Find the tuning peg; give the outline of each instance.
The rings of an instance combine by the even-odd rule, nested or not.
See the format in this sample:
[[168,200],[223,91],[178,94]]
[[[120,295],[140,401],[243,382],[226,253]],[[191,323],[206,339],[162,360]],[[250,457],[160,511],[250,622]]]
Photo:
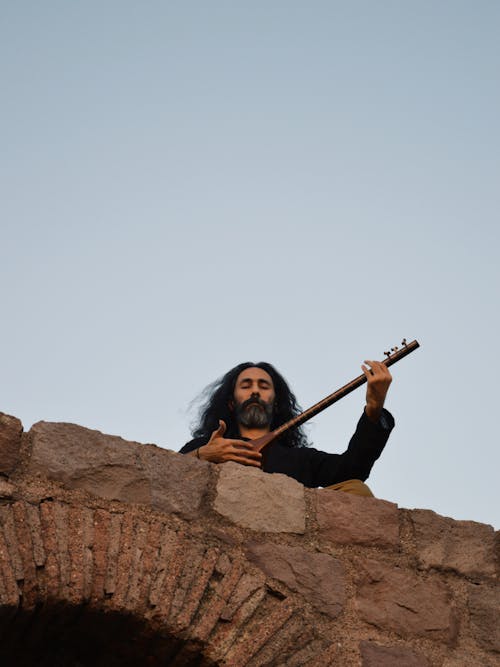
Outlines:
[[384,351],[384,353],[383,354],[388,357],[390,357],[390,353],[391,355],[390,351]]
[[391,352],[395,352],[398,351],[398,347],[396,346],[392,348],[391,347]]
[[404,346],[406,346],[407,345],[407,341],[405,337],[404,339],[403,339],[401,344]]

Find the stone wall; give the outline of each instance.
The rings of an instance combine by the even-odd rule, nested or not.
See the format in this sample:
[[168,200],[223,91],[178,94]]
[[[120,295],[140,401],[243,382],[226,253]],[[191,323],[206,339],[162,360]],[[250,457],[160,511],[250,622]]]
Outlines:
[[131,442],[71,424],[40,422],[25,434],[18,419],[0,413],[0,663],[8,665],[188,665],[261,666],[465,667],[500,665],[498,561],[499,542],[491,526],[446,518],[427,510],[406,510],[384,500],[351,496],[328,490],[310,490],[289,478],[230,463],[217,466],[150,445]]

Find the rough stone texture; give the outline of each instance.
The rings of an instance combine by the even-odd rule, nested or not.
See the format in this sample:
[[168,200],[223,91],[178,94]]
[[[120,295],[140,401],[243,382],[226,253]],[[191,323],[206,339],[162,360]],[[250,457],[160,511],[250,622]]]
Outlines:
[[481,655],[480,657],[476,654],[461,650],[457,650],[452,656],[445,658],[441,667],[498,667],[499,661],[493,657],[491,659],[485,655]]
[[93,494],[109,499],[126,499],[130,502],[142,503],[150,500],[150,486],[145,472],[139,464],[139,443],[129,442],[117,436],[107,436],[97,431],[66,423],[37,422],[29,432],[32,443],[32,454],[28,471],[40,473],[50,479],[63,483],[67,488],[84,489]]
[[399,522],[397,505],[386,501],[373,498],[362,497],[326,489],[316,491],[317,507],[317,517],[321,538],[341,543],[388,547],[395,547],[399,545]]
[[281,474],[267,474],[257,469],[230,462],[219,466],[220,471],[214,508],[220,514],[236,524],[256,531],[300,533],[305,533],[305,508],[304,487],[293,479]]
[[345,573],[342,564],[336,559],[326,554],[309,552],[300,547],[290,547],[267,543],[261,544],[254,542],[249,542],[246,546],[247,557],[269,576],[286,584],[290,589],[299,593],[307,599],[319,610],[333,618],[337,617],[343,610],[345,603]]
[[15,486],[4,479],[0,477],[0,499],[9,499],[13,497],[15,490]]
[[187,518],[195,517],[204,504],[212,464],[194,458],[159,448],[153,445],[141,445],[139,451],[139,458],[150,482],[152,507],[163,512],[179,514]]
[[389,647],[381,646],[371,642],[363,641],[360,645],[362,660],[362,667],[430,667],[429,663],[423,654],[399,647]]
[[423,567],[432,568],[452,569],[463,575],[472,577],[495,576],[495,537],[493,527],[470,521],[458,521],[438,515],[434,512],[429,510],[413,510],[410,514],[414,529],[419,560]]
[[449,591],[440,580],[423,580],[412,572],[403,570],[368,558],[361,566],[358,588],[357,605],[361,618],[376,627],[394,631],[404,638],[414,636],[449,642],[454,640],[457,630]]
[[17,418],[0,412],[0,473],[6,474],[10,474],[18,464],[19,460],[21,440],[23,429],[21,421]]
[[[0,665],[141,664],[177,667],[279,667],[362,667],[499,667],[499,595],[494,568],[493,536],[491,527],[446,519],[428,511],[399,510],[391,503],[328,491],[307,490],[292,479],[233,464],[217,466],[148,445],[141,445],[72,425],[37,423],[19,450],[20,422],[14,430],[15,452],[21,457],[10,480],[0,473]],[[398,517],[402,527],[400,545]]]
[[472,653],[458,649],[458,650],[454,652],[452,656],[445,658],[443,664],[439,667],[498,667],[499,663],[498,657],[490,656],[484,654],[480,655],[476,653]]
[[202,505],[209,478],[210,464],[150,445],[143,445],[72,424],[62,423],[39,422],[31,428],[32,454],[28,471],[43,474],[48,478],[62,483],[68,489],[83,489],[94,495],[113,500],[122,500],[130,503],[147,504],[161,511],[177,513],[187,518],[194,517]]
[[497,585],[491,588],[484,585],[475,586],[471,585],[469,589],[468,607],[469,607],[472,629],[478,644],[486,650],[500,653],[500,586]]

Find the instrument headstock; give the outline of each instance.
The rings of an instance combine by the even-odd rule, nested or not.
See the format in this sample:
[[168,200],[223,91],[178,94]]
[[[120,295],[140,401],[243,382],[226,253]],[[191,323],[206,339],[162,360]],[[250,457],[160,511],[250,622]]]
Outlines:
[[409,343],[407,341],[405,337],[401,343],[401,347],[395,346],[384,352],[386,359],[382,362],[387,366],[391,365],[419,347],[419,343],[415,340]]

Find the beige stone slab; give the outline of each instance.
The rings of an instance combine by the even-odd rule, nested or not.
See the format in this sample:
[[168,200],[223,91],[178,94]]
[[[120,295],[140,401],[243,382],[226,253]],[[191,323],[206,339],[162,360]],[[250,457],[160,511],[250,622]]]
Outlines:
[[304,487],[293,479],[281,474],[269,474],[257,469],[231,462],[219,465],[219,475],[214,510],[237,525],[257,531],[277,533],[305,533],[305,506]]

